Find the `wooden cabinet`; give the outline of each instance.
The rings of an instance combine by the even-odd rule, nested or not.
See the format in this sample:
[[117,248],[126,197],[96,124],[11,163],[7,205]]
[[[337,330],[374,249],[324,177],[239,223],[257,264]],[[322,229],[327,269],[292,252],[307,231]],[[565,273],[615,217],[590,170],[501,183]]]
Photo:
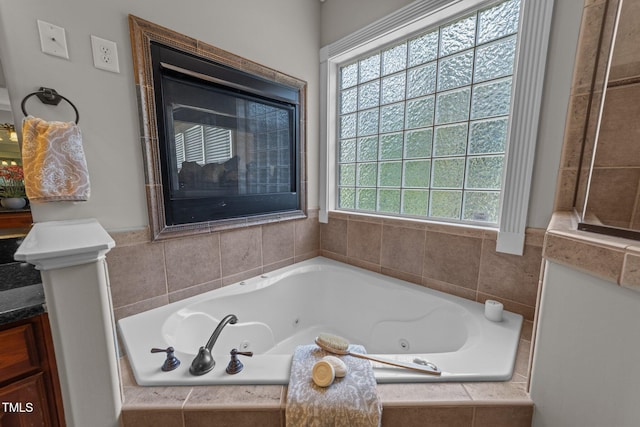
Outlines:
[[0,427],[64,427],[64,421],[58,377],[47,315],[43,314],[29,319],[0,326]]

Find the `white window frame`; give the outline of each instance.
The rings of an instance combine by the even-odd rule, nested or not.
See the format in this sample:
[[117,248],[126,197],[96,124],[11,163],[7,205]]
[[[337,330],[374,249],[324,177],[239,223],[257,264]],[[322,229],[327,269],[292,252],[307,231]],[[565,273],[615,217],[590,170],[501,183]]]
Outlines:
[[[513,91],[504,169],[504,179],[501,191],[501,211],[498,225],[497,252],[522,255],[524,250],[525,233],[543,87],[549,37],[554,0],[521,0],[520,25],[518,32],[518,46],[513,78]],[[337,172],[336,152],[337,138],[337,85],[340,66],[373,49],[380,48],[442,24],[456,17],[498,2],[500,0],[419,0],[325,47],[320,50],[320,182],[319,188],[320,222],[327,223],[329,212],[336,210]]]

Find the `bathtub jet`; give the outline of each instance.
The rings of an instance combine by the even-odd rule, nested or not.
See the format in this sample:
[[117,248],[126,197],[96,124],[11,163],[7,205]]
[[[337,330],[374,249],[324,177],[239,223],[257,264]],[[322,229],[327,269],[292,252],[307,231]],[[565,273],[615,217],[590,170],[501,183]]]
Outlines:
[[[318,257],[231,285],[122,319],[117,324],[137,384],[146,386],[233,384],[288,384],[292,357],[296,346],[312,344],[320,333],[339,335],[354,344],[363,345],[368,354],[405,363],[414,363],[418,360],[428,361],[441,370],[441,376],[429,375],[372,362],[376,380],[381,383],[468,381],[506,381],[512,377],[523,317],[505,310],[499,321],[485,317],[485,305],[325,258]],[[194,372],[186,364],[168,372],[162,371],[158,358],[149,352],[151,347],[168,348],[175,348],[175,355],[182,360],[194,360]],[[221,362],[214,369],[207,359],[228,361],[231,349],[254,354],[245,362],[243,371],[229,375]],[[228,313],[234,313],[235,323]]]

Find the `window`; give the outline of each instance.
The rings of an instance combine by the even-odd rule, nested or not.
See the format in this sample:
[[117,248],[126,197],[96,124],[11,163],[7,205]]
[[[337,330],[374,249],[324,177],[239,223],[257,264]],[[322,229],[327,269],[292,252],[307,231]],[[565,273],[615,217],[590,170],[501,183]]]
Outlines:
[[541,92],[552,1],[528,2],[518,0],[418,1],[373,25],[322,49],[323,69],[326,73],[326,144],[323,160],[325,179],[321,188],[321,221],[332,209],[487,226],[499,229],[498,250],[513,253],[522,252]]
[[339,209],[356,210],[497,224],[518,29],[520,0],[507,0],[358,59],[354,62],[340,67],[339,78],[338,180],[337,205]]

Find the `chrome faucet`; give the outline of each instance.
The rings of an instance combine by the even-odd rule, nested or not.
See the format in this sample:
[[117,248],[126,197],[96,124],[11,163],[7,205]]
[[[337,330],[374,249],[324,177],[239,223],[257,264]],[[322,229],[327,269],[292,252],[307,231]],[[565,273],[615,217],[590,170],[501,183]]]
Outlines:
[[189,371],[192,375],[202,375],[212,370],[215,366],[215,362],[211,354],[212,349],[222,330],[228,323],[235,324],[238,320],[236,316],[231,313],[223,318],[217,326],[210,338],[205,346],[200,347],[199,352],[192,362]]

